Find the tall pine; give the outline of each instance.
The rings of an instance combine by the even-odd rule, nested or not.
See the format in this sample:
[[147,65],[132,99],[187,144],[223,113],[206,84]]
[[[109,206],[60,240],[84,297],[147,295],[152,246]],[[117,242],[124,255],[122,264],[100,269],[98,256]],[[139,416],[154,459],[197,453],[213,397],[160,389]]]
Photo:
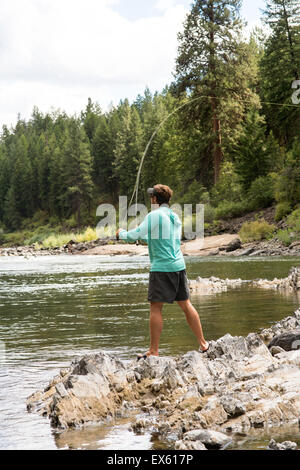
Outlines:
[[264,102],[275,103],[273,104],[264,104],[263,109],[265,115],[269,126],[280,140],[280,144],[290,148],[293,142],[294,137],[299,136],[300,122],[300,107],[291,107],[292,103],[292,83],[300,78],[300,7],[299,0],[268,0],[266,3],[266,8],[264,12],[264,19],[265,23],[270,29],[270,34],[265,41],[264,55],[261,60],[260,66],[261,86],[261,97]]
[[208,161],[208,166],[213,168],[213,181],[217,183],[219,176],[221,163],[224,155],[229,152],[230,147],[235,138],[244,115],[247,104],[240,101],[242,99],[250,101],[259,101],[251,88],[254,77],[251,65],[251,49],[242,37],[242,22],[240,18],[241,0],[194,0],[191,11],[186,19],[183,32],[178,35],[179,45],[175,77],[178,90],[186,92],[190,99],[200,98],[186,109],[185,118],[186,123],[191,121],[202,131],[201,135],[205,134],[205,141],[200,141],[201,152]]

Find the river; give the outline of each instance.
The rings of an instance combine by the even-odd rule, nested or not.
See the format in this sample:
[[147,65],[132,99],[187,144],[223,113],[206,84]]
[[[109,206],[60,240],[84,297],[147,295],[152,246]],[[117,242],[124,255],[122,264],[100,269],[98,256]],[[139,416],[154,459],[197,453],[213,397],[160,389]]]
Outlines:
[[[149,435],[136,435],[129,430],[129,422],[125,420],[101,426],[93,426],[83,430],[58,433],[52,431],[47,419],[26,411],[26,398],[32,393],[46,386],[51,378],[59,372],[60,368],[68,366],[73,358],[102,350],[127,360],[133,359],[137,353],[147,350],[149,339],[147,289],[149,262],[148,257],[60,255],[31,257],[27,259],[20,257],[0,257],[0,449],[153,449],[164,448],[164,444]],[[282,293],[254,288],[246,284],[239,288],[213,295],[193,295],[192,300],[200,315],[206,339],[216,339],[225,334],[244,335],[265,327],[293,313],[299,306],[299,297],[294,293]],[[300,265],[300,257],[237,258],[233,257],[186,257],[187,273],[190,279],[200,277],[240,278],[246,280],[262,278],[286,277],[291,267]],[[164,327],[161,339],[160,354],[170,356],[182,354],[197,347],[194,336],[189,329],[180,308],[176,304],[164,306]],[[271,435],[291,439],[300,443],[299,428],[289,427],[279,430],[261,431],[236,443],[234,448],[264,448]]]

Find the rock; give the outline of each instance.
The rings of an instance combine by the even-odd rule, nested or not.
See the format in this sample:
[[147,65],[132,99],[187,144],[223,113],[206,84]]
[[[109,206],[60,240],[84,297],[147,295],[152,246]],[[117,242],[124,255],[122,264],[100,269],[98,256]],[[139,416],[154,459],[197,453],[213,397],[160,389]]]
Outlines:
[[238,238],[237,238],[230,242],[226,249],[226,252],[232,252],[240,248],[241,248],[241,240]]
[[278,352],[286,351],[290,351],[300,349],[300,329],[296,329],[298,330],[294,330],[294,332],[290,332],[284,333],[274,337],[270,343],[269,343],[268,347],[270,350],[275,347],[282,349]]
[[280,348],[282,347],[276,346],[272,346],[270,347],[270,351],[272,355],[272,356],[276,356],[276,355],[281,353],[284,352],[284,349]]
[[251,254],[255,251],[255,248],[253,247],[251,247],[244,250],[245,251],[240,252],[240,256],[247,256]]
[[219,255],[219,249],[215,250],[214,250],[208,253],[208,256],[215,256]]
[[294,442],[289,441],[285,441],[281,443],[277,443],[274,439],[271,439],[268,445],[267,450],[297,450],[298,448],[297,444]]
[[183,441],[199,441],[205,445],[206,449],[221,449],[233,440],[225,434],[217,431],[211,430],[196,429],[188,432],[183,435]]
[[[93,423],[103,423],[114,418],[125,417],[132,413],[137,417],[137,423],[134,427],[135,432],[148,431],[165,436],[173,436],[171,442],[182,449],[201,449],[203,444],[208,448],[222,448],[231,441],[225,431],[246,433],[267,426],[280,426],[285,423],[295,422],[300,417],[300,350],[286,351],[275,350],[277,357],[273,357],[263,340],[266,335],[270,340],[279,334],[295,332],[296,326],[300,327],[300,308],[294,314],[273,325],[262,334],[250,333],[247,337],[226,335],[211,343],[210,351],[205,355],[192,351],[177,357],[149,357],[144,360],[123,361],[103,352],[84,356],[75,360],[52,379],[46,387],[30,396],[27,401],[27,411],[35,411],[49,418],[52,427],[58,430],[79,427]],[[212,432],[221,432],[222,438]]]
[[253,286],[266,289],[281,290],[296,291],[300,290],[300,267],[293,267],[286,278],[269,280],[265,279],[255,279],[252,281],[247,281],[239,279],[222,279],[211,276],[210,278],[203,278],[199,277],[195,280],[189,280],[189,286],[191,293],[197,293],[208,294],[226,291],[230,288],[235,288],[239,287],[244,283],[252,283]]
[[61,382],[57,384],[56,384],[55,388],[56,388],[57,393],[59,393],[60,397],[63,398],[69,395],[68,394],[68,393],[63,383]]
[[232,418],[237,417],[246,413],[246,408],[241,401],[233,396],[228,396],[226,395],[221,398],[221,403],[225,411],[231,419]]
[[252,257],[257,256],[258,256],[262,255],[266,253],[266,250],[265,249],[262,249],[254,251],[248,255]]
[[184,441],[180,440],[175,442],[175,450],[207,450],[207,449],[204,444],[203,444],[199,441]]

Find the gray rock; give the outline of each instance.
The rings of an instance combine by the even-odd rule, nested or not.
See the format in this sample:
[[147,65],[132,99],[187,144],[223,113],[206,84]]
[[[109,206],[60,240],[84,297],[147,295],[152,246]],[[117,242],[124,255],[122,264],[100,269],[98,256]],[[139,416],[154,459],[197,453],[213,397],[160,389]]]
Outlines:
[[223,433],[217,431],[200,429],[196,429],[185,433],[183,437],[183,441],[199,441],[204,444],[207,449],[219,449],[223,448],[233,440],[230,437]]
[[252,257],[256,256],[259,256],[266,253],[266,250],[262,249],[254,251],[253,252],[248,255]]
[[271,348],[276,346],[281,348],[285,351],[289,351],[293,350],[300,349],[300,329],[297,329],[293,331],[295,332],[290,332],[284,333],[278,336],[275,336],[269,344],[268,347],[271,351]]
[[62,398],[66,397],[67,395],[68,397],[68,393],[63,383],[61,382],[59,382],[55,387],[57,392],[61,397]]
[[241,240],[239,238],[235,238],[237,239],[232,240],[229,244],[226,249],[226,252],[232,252],[240,248],[241,248]]
[[226,395],[221,397],[221,403],[225,411],[229,416],[231,418],[237,417],[242,415],[246,413],[246,408],[244,404],[238,399],[232,396],[226,396]]
[[207,450],[207,449],[204,444],[199,441],[186,441],[180,440],[175,442],[175,450]]
[[281,443],[276,442],[274,439],[271,439],[268,445],[267,450],[297,450],[298,448],[297,444],[295,442],[289,441],[285,441]]

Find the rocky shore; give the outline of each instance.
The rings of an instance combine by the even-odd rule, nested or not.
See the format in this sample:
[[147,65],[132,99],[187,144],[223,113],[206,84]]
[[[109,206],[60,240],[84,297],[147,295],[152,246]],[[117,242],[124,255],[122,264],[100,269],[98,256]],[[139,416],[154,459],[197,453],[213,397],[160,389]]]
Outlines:
[[[228,233],[223,235],[207,236],[203,239],[198,239],[187,241],[182,241],[182,251],[185,256],[245,256],[249,257],[264,256],[300,256],[300,241],[295,241],[290,246],[286,246],[274,238],[274,240],[246,243],[243,244],[238,236],[233,234]],[[90,242],[78,243],[72,240],[62,247],[46,248],[36,249],[35,245],[26,246],[4,247],[0,247],[0,257],[15,256],[22,256],[26,258],[37,256],[68,254],[101,255],[130,255],[143,256],[148,254],[147,246],[143,244],[130,244],[112,239],[101,239]]]
[[[35,411],[49,418],[52,427],[61,431],[94,423],[104,423],[111,419],[131,416],[132,421],[131,430],[136,433],[148,432],[157,435],[173,449],[223,449],[240,438],[247,439],[247,434],[257,430],[289,424],[298,425],[300,412],[300,343],[296,334],[300,328],[300,308],[293,315],[260,332],[250,333],[247,337],[226,335],[210,343],[209,352],[202,354],[195,350],[178,357],[150,357],[146,359],[127,361],[121,360],[103,351],[74,360],[69,368],[63,369],[44,390],[36,392],[28,398],[27,409],[31,412]],[[281,335],[287,333],[290,337],[280,342]],[[273,349],[266,344],[273,341],[277,348]]]

